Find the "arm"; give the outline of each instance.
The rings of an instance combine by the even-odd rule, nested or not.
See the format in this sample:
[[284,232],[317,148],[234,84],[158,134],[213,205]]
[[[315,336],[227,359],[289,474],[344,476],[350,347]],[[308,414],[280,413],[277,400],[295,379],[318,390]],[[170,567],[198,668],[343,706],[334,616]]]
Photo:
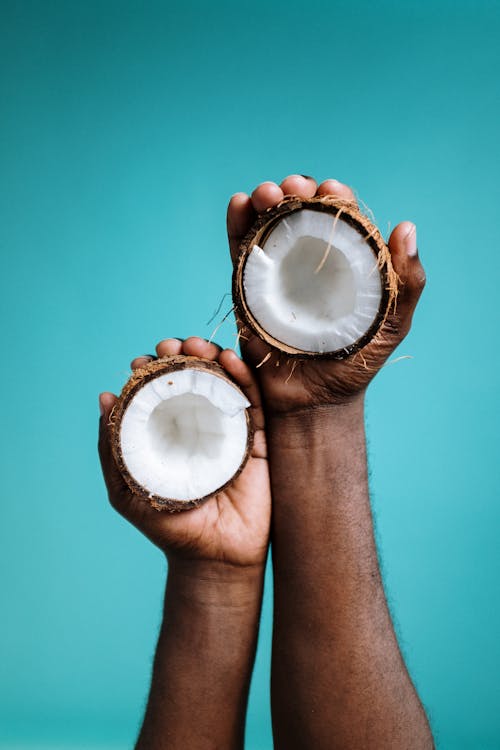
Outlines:
[[[186,354],[217,359],[241,387],[251,404],[252,421],[255,431],[252,453],[242,472],[230,487],[194,510],[172,514],[156,511],[130,491],[117,470],[111,452],[107,425],[116,397],[108,393],[101,394],[101,411],[99,448],[104,475],[112,505],[156,544],[167,556],[168,572],[163,619],[155,657],[150,694],[142,727],[136,746],[138,750],[211,750],[215,748],[234,750],[243,747],[246,705],[257,637],[270,523],[270,491],[263,418],[258,389],[247,366],[230,349],[221,353],[218,347],[196,337],[182,342],[171,339],[161,342],[156,349],[160,356]],[[140,366],[142,357],[132,363],[133,368]]]
[[350,404],[272,418],[269,434],[274,509],[273,526],[273,558],[275,582],[275,622],[273,642],[272,682],[273,721],[277,747],[294,748],[387,748],[430,748],[432,744],[426,718],[401,657],[384,594],[375,545],[368,492],[362,397]]
[[[363,408],[364,393],[369,382],[410,328],[412,314],[424,283],[423,271],[417,256],[414,226],[404,222],[394,230],[389,243],[393,264],[401,281],[397,306],[373,341],[364,348],[361,356],[342,361],[301,362],[290,377],[273,365],[272,357],[257,371],[266,406],[270,467],[273,495],[273,520],[272,539],[275,597],[272,678],[273,727],[277,748],[328,750],[332,748],[432,748],[432,739],[428,723],[399,651],[384,593],[375,546],[368,490]],[[350,189],[330,179],[318,187],[312,178],[288,177],[280,186],[266,182],[255,190],[251,198],[238,193],[229,204],[228,225],[232,254],[236,258],[238,243],[258,212],[279,202],[287,192],[310,198],[315,193],[334,193],[347,200],[355,199]],[[245,341],[244,356],[255,365],[271,350],[253,336]]]
[[204,562],[196,565],[170,565],[166,590],[164,613],[154,664],[151,688],[143,726],[136,746],[137,750],[150,750],[154,748],[189,748],[194,750],[209,748],[226,748],[230,750],[243,747],[246,706],[257,637],[263,580],[263,567],[241,570],[222,564],[211,565]]

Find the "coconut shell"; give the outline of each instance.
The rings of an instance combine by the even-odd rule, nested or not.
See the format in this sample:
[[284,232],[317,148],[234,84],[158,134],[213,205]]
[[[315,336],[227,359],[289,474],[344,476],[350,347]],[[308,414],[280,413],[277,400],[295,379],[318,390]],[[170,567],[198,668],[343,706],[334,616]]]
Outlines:
[[174,355],[154,360],[142,367],[135,370],[123,388],[118,400],[110,416],[111,440],[112,451],[119,470],[131,491],[160,511],[177,512],[195,508],[230,486],[243,469],[249,457],[253,443],[254,432],[249,410],[245,409],[247,425],[247,443],[246,450],[238,470],[226,483],[210,494],[191,500],[181,501],[152,494],[135,480],[128,470],[122,455],[120,437],[122,419],[130,402],[137,392],[149,382],[158,377],[170,372],[174,373],[186,369],[195,369],[209,372],[229,383],[234,387],[241,389],[219,364],[211,360],[202,358],[182,355]]
[[[260,214],[255,222],[240,244],[239,253],[233,274],[233,298],[236,316],[240,322],[271,347],[285,353],[291,358],[304,359],[344,359],[363,348],[375,335],[386,318],[396,299],[398,288],[398,277],[393,268],[389,249],[377,227],[362,213],[354,202],[342,200],[331,196],[324,196],[305,199],[289,196],[275,206]],[[271,232],[281,220],[302,208],[331,214],[340,218],[360,233],[372,250],[382,279],[382,296],[377,316],[365,334],[352,344],[339,350],[321,353],[301,350],[287,344],[275,338],[264,329],[253,315],[246,302],[243,280],[246,262],[255,244],[262,247]]]

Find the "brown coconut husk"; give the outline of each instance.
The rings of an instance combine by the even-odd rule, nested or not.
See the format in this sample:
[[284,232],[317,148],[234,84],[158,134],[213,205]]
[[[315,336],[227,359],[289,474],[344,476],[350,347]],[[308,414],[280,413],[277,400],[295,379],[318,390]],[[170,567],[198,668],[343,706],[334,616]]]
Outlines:
[[[377,227],[362,213],[354,202],[343,200],[333,196],[320,196],[309,199],[304,199],[294,196],[287,196],[283,201],[259,215],[256,221],[240,244],[239,254],[233,273],[233,298],[236,315],[243,325],[249,327],[253,333],[270,346],[294,358],[301,359],[344,359],[360,350],[373,338],[396,304],[399,278],[393,267],[389,249]],[[334,351],[321,353],[301,350],[287,344],[275,338],[266,331],[255,318],[246,303],[243,281],[245,264],[255,244],[262,247],[270,233],[280,221],[292,213],[303,209],[308,209],[331,214],[334,218],[334,225],[340,219],[346,222],[359,232],[373,251],[377,267],[382,277],[383,293],[377,317],[364,335],[350,346]],[[326,259],[329,247],[316,270],[319,274]]]
[[114,457],[121,474],[132,492],[146,501],[154,508],[160,511],[177,512],[196,508],[231,485],[243,469],[250,455],[253,443],[254,431],[249,411],[246,408],[247,434],[247,443],[246,450],[238,470],[227,482],[213,492],[202,497],[191,500],[181,501],[152,494],[135,480],[128,470],[122,455],[120,439],[120,430],[123,417],[129,404],[136,393],[150,381],[169,372],[173,373],[186,369],[195,369],[209,372],[241,390],[235,382],[218,363],[207,359],[183,355],[173,355],[155,360],[135,370],[123,388],[118,400],[111,413],[109,420],[111,431],[111,444]]

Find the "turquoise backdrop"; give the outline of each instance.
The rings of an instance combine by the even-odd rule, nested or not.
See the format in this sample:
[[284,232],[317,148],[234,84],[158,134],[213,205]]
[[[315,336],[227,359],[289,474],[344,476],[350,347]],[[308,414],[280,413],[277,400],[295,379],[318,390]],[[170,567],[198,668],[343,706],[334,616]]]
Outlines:
[[[500,4],[492,1],[338,2],[83,2],[3,0],[0,21],[0,211],[2,339],[0,713],[1,748],[131,749],[145,702],[160,615],[165,571],[160,553],[108,507],[96,456],[97,393],[121,388],[131,359],[167,336],[210,335],[209,318],[230,286],[230,265],[226,251],[225,207],[231,193],[298,172],[347,181],[370,207],[384,233],[402,219],[416,220],[428,282],[411,334],[397,352],[413,356],[383,368],[368,396],[368,426],[372,491],[386,586],[407,660],[443,750],[500,748],[499,673],[499,408],[498,283],[500,272],[499,231]],[[271,606],[269,579],[248,716],[248,750],[268,750],[272,747],[268,696]],[[234,325],[227,320],[217,337],[225,346],[234,344]]]

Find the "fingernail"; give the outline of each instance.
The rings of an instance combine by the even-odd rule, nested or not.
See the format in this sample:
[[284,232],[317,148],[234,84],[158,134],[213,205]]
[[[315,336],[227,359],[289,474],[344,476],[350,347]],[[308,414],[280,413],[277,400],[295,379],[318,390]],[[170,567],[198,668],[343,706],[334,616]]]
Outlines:
[[412,224],[406,235],[404,239],[406,249],[408,257],[415,257],[417,254],[417,238],[416,225]]
[[308,175],[302,174],[301,176],[305,179],[309,180],[313,180],[314,178]]
[[100,416],[103,416],[104,412],[104,409],[101,397],[101,395],[99,395],[99,410]]

